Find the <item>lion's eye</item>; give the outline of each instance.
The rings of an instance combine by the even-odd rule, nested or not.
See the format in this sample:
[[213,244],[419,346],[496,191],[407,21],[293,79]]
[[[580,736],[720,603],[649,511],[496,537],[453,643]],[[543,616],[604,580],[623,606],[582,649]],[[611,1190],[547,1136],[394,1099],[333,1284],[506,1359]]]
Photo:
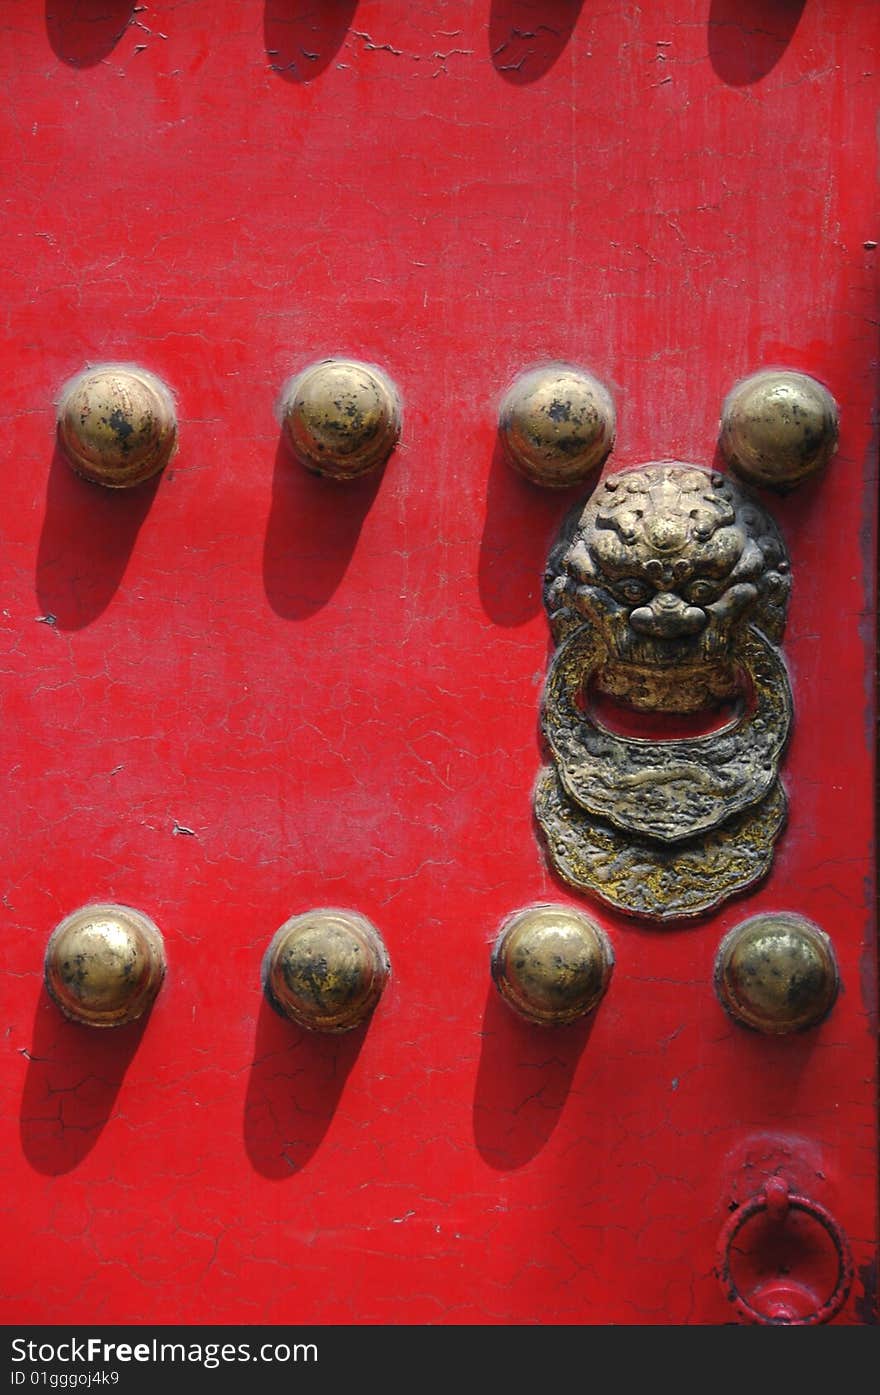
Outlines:
[[688,589],[688,599],[699,606],[712,602],[716,597],[718,588],[714,583],[704,580],[695,580]]
[[649,588],[646,583],[636,578],[628,578],[618,584],[618,590],[625,600],[633,604],[643,601],[649,595]]

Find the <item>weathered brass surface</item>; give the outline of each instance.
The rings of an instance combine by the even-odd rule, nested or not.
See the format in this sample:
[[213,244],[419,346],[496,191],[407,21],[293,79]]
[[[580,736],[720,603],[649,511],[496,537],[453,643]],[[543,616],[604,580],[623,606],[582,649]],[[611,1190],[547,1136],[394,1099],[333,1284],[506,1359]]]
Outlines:
[[390,971],[387,953],[378,932],[364,916],[352,911],[333,908],[319,908],[291,918],[275,934],[263,958],[262,975],[265,994],[276,1011],[309,1030],[334,1033],[345,1032],[362,1024],[372,1013],[382,993]]
[[121,489],[138,485],[163,469],[176,449],[177,431],[174,403],[168,388],[152,374],[138,367],[122,364],[104,364],[81,373],[64,387],[59,403],[57,425],[59,442],[72,468],[84,478],[107,487]]
[[510,460],[516,469],[534,482],[550,488],[564,488],[586,479],[599,467],[613,447],[616,422],[613,400],[604,385],[588,373],[565,364],[553,364],[531,370],[518,377],[503,399],[500,410],[499,429]]
[[594,1009],[607,990],[613,968],[613,953],[606,935],[592,920],[576,909],[562,905],[543,904],[529,907],[510,917],[502,928],[492,953],[492,975],[501,995],[516,1012],[528,1020],[544,1025],[562,1025],[575,1021]]
[[396,443],[400,429],[400,405],[397,391],[385,374],[375,367],[351,360],[331,359],[311,365],[287,384],[282,398],[282,419],[287,440],[301,463],[311,471],[340,480],[356,478],[378,467],[386,461]]
[[826,465],[837,449],[839,416],[837,404],[826,388],[808,375],[792,371],[766,370],[749,377],[737,385],[726,399],[722,410],[720,443],[723,453],[733,469],[750,482],[783,492],[792,489]]
[[754,693],[754,706],[735,721],[711,735],[659,743],[637,738],[627,739],[611,733],[579,708],[574,700],[603,662],[603,652],[595,632],[585,627],[574,632],[556,653],[545,690],[544,728],[564,790],[585,811],[613,823],[617,828],[672,843],[715,828],[734,814],[759,802],[775,782],[777,765],[790,729],[791,699],[786,671],[777,652],[757,630],[749,628],[742,637],[737,655]]
[[116,904],[102,903],[85,906],[64,919],[50,936],[45,955],[45,981],[48,992],[68,1019],[94,1027],[118,1027],[141,1017],[153,1003],[165,975],[164,945],[158,928],[146,915],[132,908]]
[[663,923],[703,915],[731,896],[745,892],[767,874],[772,863],[774,844],[785,825],[787,806],[782,786],[777,782],[762,802],[701,837],[669,844],[624,833],[588,814],[567,797],[552,767],[540,772],[535,798],[535,810],[555,869],[569,885],[598,898],[621,912]]
[[[729,478],[695,466],[661,462],[611,476],[567,522],[547,564],[545,599],[557,645],[544,695],[541,723],[553,765],[538,781],[535,810],[555,867],[569,883],[635,915],[661,920],[698,915],[751,885],[770,869],[774,841],[785,823],[786,802],[777,777],[792,718],[791,691],[779,649],[791,581],[787,552],[771,517]],[[609,693],[635,710],[687,714],[717,707],[720,700],[735,700],[736,716],[707,735],[666,741],[618,735],[606,729],[591,711],[591,693]]]
[[634,707],[679,712],[696,711],[718,697],[737,692],[735,645],[745,624],[755,625],[773,645],[780,643],[792,578],[786,550],[772,517],[729,477],[691,465],[660,462],[608,476],[588,502],[571,513],[550,556],[545,577],[545,601],[557,644],[583,625],[591,628],[604,648],[607,660],[595,677],[600,690],[628,700]]
[[723,939],[716,957],[715,988],[724,1008],[738,1022],[766,1034],[782,1034],[808,1029],[823,1020],[832,1008],[839,988],[838,970],[831,940],[818,926],[797,914],[783,912],[759,914],[736,927]]

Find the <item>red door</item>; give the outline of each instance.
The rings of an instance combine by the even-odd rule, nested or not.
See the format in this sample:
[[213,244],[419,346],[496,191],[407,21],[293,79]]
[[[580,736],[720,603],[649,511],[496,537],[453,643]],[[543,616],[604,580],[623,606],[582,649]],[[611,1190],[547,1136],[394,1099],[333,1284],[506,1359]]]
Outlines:
[[[735,1320],[873,1322],[877,1170],[872,852],[877,225],[873,129],[880,20],[871,0],[673,0],[597,7],[574,0],[332,0],[18,1],[3,4],[5,492],[2,561],[3,842],[5,1314],[14,1322],[721,1324]],[[560,362],[593,374],[614,401],[617,439],[601,478],[666,460],[735,477],[717,438],[723,401],[739,381],[769,368],[809,375],[840,405],[840,445],[831,462],[789,492],[755,489],[790,563],[791,597],[768,702],[789,678],[795,725],[777,764],[789,811],[749,885],[676,919],[632,907],[647,874],[616,904],[564,878],[532,813],[535,782],[554,763],[539,725],[542,686],[556,650],[541,596],[546,560],[573,505],[594,495],[597,471],[568,488],[544,488],[513,470],[497,431],[500,402],[518,374]],[[391,976],[368,1023],[343,1033],[307,1031],[269,1006],[260,979],[266,947],[289,918],[330,906],[366,916],[387,950]],[[76,909],[115,902],[147,914],[163,935],[168,970],[151,1012],[108,1031],[66,1019],[43,984],[48,936]],[[143,368],[167,385],[177,417],[177,453],[148,483],[115,491],[76,476],[55,429],[64,383],[106,362]],[[841,990],[822,1020],[793,1032],[752,1030],[723,1010],[714,981],[720,942],[747,919],[767,914],[803,917],[831,939]],[[583,911],[613,947],[614,969],[599,1004],[570,1025],[540,1025],[514,1012],[493,983],[489,957],[502,923],[538,903]],[[400,439],[383,466],[349,480],[303,469],[278,418],[285,383],[328,357],[378,367],[401,400]]]

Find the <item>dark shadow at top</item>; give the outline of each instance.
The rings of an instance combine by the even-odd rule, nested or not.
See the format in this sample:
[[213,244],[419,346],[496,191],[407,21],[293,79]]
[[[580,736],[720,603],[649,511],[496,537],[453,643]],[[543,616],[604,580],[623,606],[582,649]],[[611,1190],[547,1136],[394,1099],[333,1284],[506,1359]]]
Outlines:
[[73,472],[61,448],[57,444],[49,472],[45,514],[39,543],[35,587],[44,622],[64,630],[79,630],[98,617],[111,602],[122,578],[140,528],[153,502],[161,474],[130,489],[111,489],[84,480]]
[[47,0],[45,20],[48,38],[53,50],[59,59],[73,67],[90,67],[102,61],[110,54],[129,26],[135,13],[134,0]]
[[264,14],[264,38],[269,67],[286,80],[295,83],[306,83],[320,75],[329,65],[340,49],[349,30],[358,0],[266,0]]
[[281,436],[276,453],[271,507],[265,536],[263,570],[267,599],[277,614],[286,619],[304,619],[321,609],[331,598],[346,572],[366,517],[379,489],[384,467],[349,482],[322,477],[307,470],[294,458]]
[[774,67],[783,55],[795,31],[807,0],[712,0],[708,26],[708,50],[711,63],[718,77],[730,86],[745,86],[763,79]]
[[489,49],[494,68],[505,80],[515,85],[526,85],[539,79],[551,69],[568,44],[582,8],[583,0],[492,0],[489,25]]
[[70,1172],[91,1152],[111,1115],[122,1083],[143,1035],[149,1016],[121,1027],[97,1028],[74,1023],[65,1019],[43,986],[38,1002],[31,1042],[26,1051],[28,1066],[20,1112],[20,1135],[24,1153],[32,1168],[45,1175],[56,1176]]
[[488,482],[485,521],[480,547],[478,582],[481,601],[486,614],[496,624],[513,627],[524,623],[540,611],[543,601],[543,585],[546,562],[564,518],[577,502],[585,504],[602,473],[598,469],[592,479],[562,490],[550,489],[533,483],[510,466],[500,434],[496,441]]
[[502,1172],[522,1167],[537,1155],[553,1133],[566,1102],[578,1061],[588,1042],[595,1014],[567,1026],[553,1027],[529,1023],[510,1009],[490,982],[482,1026],[482,1048],[473,1103],[474,1142],[486,1164]]
[[264,1177],[275,1180],[288,1178],[303,1168],[317,1150],[332,1121],[347,1078],[364,1043],[369,1024],[342,1034],[310,1033],[275,1012],[263,998],[261,1003],[244,1113],[244,1143],[253,1167]]

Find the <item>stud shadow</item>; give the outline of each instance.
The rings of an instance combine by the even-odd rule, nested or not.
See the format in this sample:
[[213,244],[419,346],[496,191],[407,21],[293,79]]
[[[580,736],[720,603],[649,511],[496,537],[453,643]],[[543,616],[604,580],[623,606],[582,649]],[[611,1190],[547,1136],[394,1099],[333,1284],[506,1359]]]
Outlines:
[[341,48],[348,33],[357,5],[357,0],[266,0],[264,11],[264,41],[270,68],[286,81],[299,84],[312,81],[328,67]]
[[47,35],[53,51],[60,60],[72,67],[83,68],[96,65],[108,57],[131,23],[135,13],[134,0],[46,0],[45,19]]
[[541,78],[551,69],[568,45],[582,9],[583,0],[492,0],[489,24],[489,51],[494,68],[504,80],[516,85],[526,85]]
[[708,53],[713,68],[717,76],[730,86],[745,86],[761,80],[776,66],[788,47],[805,7],[806,0],[712,0],[708,24]]
[[582,482],[565,489],[549,489],[533,483],[513,469],[508,460],[502,440],[497,436],[488,481],[485,523],[480,546],[478,582],[482,605],[488,617],[496,624],[514,626],[524,623],[541,610],[543,602],[543,580],[547,559],[563,521],[575,503],[586,504],[603,471],[597,468],[593,482]]
[[310,1033],[283,1018],[262,998],[258,1017],[254,1053],[247,1089],[244,1113],[244,1141],[251,1164],[267,1179],[280,1180],[299,1172],[317,1151],[333,1119],[347,1079],[364,1042],[368,1024],[342,1034]]
[[38,549],[35,584],[38,603],[46,622],[63,630],[80,630],[104,612],[117,591],[142,524],[150,509],[162,474],[124,491],[109,489],[80,478],[73,472],[57,442],[49,471],[45,512]]
[[264,545],[263,570],[265,592],[270,605],[282,619],[303,619],[318,611],[330,600],[346,572],[367,515],[376,496],[384,472],[383,467],[352,481],[340,481],[313,474],[294,458],[281,437],[276,451],[271,504]]
[[37,1005],[20,1112],[20,1135],[23,1151],[32,1168],[45,1175],[56,1176],[72,1171],[91,1151],[112,1114],[124,1077],[137,1051],[150,1014],[133,1023],[114,1028],[95,1028],[68,1021],[50,998],[43,985]]
[[482,1045],[473,1105],[473,1126],[476,1145],[486,1164],[499,1171],[517,1170],[534,1158],[549,1139],[561,1116],[577,1065],[591,1034],[595,1013],[577,1022],[559,1028],[528,1023],[509,1008],[490,981],[482,1027]]

